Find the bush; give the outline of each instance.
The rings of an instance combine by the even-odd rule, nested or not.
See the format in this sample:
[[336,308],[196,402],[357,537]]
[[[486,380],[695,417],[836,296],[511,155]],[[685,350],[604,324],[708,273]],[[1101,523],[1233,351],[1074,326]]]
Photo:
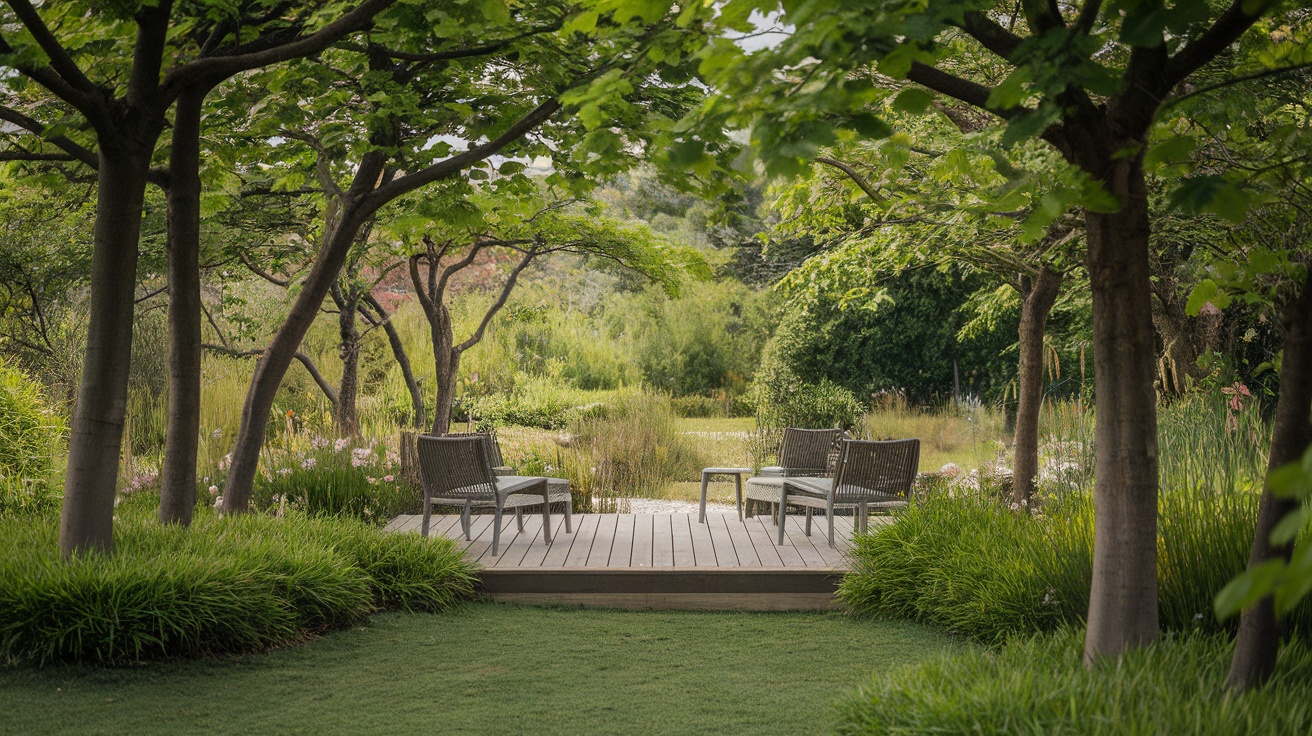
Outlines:
[[119,508],[114,555],[88,554],[64,562],[57,549],[57,522],[52,515],[38,521],[0,518],[0,659],[35,662],[76,661],[116,664],[168,657],[252,651],[299,642],[309,636],[355,622],[383,607],[436,612],[474,594],[475,577],[452,541],[381,532],[359,522],[339,519],[313,519],[295,513],[283,518],[251,514],[225,518],[201,512],[190,530],[156,523],[148,505],[132,503]]
[[47,404],[40,387],[20,370],[0,360],[0,445],[4,450],[0,455],[0,514],[11,512],[38,512],[54,507],[57,481],[54,475],[54,460],[62,443],[64,432],[64,422]]
[[415,512],[419,504],[418,492],[400,476],[399,457],[374,439],[365,444],[344,439],[332,440],[315,438],[308,452],[271,452],[265,456],[263,473],[256,480],[252,501],[258,510],[300,510],[312,515],[322,514],[351,517],[383,524],[399,514]]
[[671,481],[696,478],[704,462],[693,445],[680,431],[668,397],[644,393],[633,393],[612,403],[607,414],[583,418],[574,422],[572,446],[561,458],[572,487],[584,503],[593,496],[603,499],[638,497],[653,493]]
[[[993,644],[1017,636],[1082,624],[1088,607],[1092,560],[1093,508],[1087,497],[1046,505],[1040,515],[1014,511],[1005,504],[982,498],[931,496],[901,513],[897,524],[887,525],[857,539],[852,553],[853,569],[843,580],[838,594],[852,612],[863,615],[885,615],[927,622],[977,641]],[[1212,598],[1230,579],[1244,569],[1256,517],[1257,495],[1247,493],[1193,494],[1163,490],[1159,520],[1159,605],[1164,630],[1218,632],[1233,627],[1234,622],[1218,623],[1212,615]],[[1307,605],[1295,614],[1295,623],[1312,624]]]
[[1087,671],[1082,663],[1082,632],[1068,630],[1057,635],[1012,643],[997,651],[974,650],[879,674],[840,703],[837,730],[841,734],[1001,733],[1010,734],[1292,734],[1312,731],[1312,652],[1301,643],[1283,648],[1275,679],[1266,687],[1236,694],[1223,689],[1232,649],[1226,636],[1170,635],[1149,648],[1127,652],[1119,661],[1107,661]]
[[767,353],[751,387],[752,401],[755,407],[758,425],[773,427],[832,428],[848,429],[856,426],[866,409],[851,391],[823,377],[815,384],[805,381],[771,354]]

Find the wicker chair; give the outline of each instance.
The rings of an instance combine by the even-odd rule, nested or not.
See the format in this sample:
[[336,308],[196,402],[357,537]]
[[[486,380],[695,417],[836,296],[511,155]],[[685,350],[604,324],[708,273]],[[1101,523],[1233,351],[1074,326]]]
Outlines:
[[544,541],[551,542],[550,505],[553,501],[566,500],[565,523],[566,533],[572,532],[572,518],[567,483],[564,492],[564,498],[552,498],[553,488],[548,479],[540,477],[498,476],[493,473],[485,437],[438,437],[424,435],[416,440],[423,492],[423,516],[420,534],[428,536],[432,508],[434,504],[462,505],[461,523],[466,539],[470,539],[470,513],[474,505],[494,507],[494,528],[491,555],[497,556],[503,511],[507,508],[514,508],[519,531],[523,530],[522,507],[542,505]]
[[[917,474],[920,444],[918,439],[885,441],[844,440],[834,478],[788,478],[779,485],[781,509],[789,503],[805,507],[805,533],[810,537],[812,511],[817,508],[824,509],[828,520],[828,542],[831,547],[835,546],[834,527],[834,510],[839,507],[856,508],[858,515],[854,522],[862,533],[868,530],[868,515],[871,508],[905,508]],[[780,513],[778,527],[778,543],[783,544],[785,515]]]
[[744,496],[746,503],[746,517],[752,517],[755,503],[765,503],[776,507],[779,502],[782,479],[788,477],[815,477],[831,475],[837,458],[837,445],[846,432],[839,429],[813,429],[785,428],[779,452],[779,465],[761,468],[758,476],[748,480]]
[[481,439],[491,467],[496,476],[515,475],[515,468],[506,465],[495,432],[467,432],[465,433],[449,433],[442,436],[451,437],[477,437]]

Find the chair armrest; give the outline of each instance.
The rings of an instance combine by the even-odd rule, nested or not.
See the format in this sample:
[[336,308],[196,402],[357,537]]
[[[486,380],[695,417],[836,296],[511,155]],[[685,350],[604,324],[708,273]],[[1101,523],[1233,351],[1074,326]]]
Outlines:
[[512,476],[516,475],[516,468],[509,466],[499,466],[491,468],[495,476]]

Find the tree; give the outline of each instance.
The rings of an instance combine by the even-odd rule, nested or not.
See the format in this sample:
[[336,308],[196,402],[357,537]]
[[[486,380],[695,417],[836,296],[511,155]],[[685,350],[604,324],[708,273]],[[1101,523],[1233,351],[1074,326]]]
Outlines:
[[905,132],[867,145],[836,145],[817,156],[813,183],[803,180],[784,189],[778,205],[787,213],[779,228],[795,237],[804,233],[820,241],[847,243],[784,278],[781,284],[794,291],[820,287],[841,295],[839,305],[875,308],[885,293],[869,280],[916,266],[965,266],[987,274],[1016,293],[1020,301],[1018,333],[1017,408],[1013,449],[1014,502],[1028,504],[1038,472],[1038,424],[1043,392],[1044,341],[1048,316],[1056,303],[1063,280],[1073,270],[1083,224],[1069,215],[1044,227],[1053,218],[1046,197],[1069,171],[1040,147],[1032,144],[1011,152],[999,145],[996,134],[961,112],[941,107],[929,118],[908,115],[893,80],[883,80],[889,85],[883,114]]
[[[644,149],[685,108],[670,82],[687,80],[686,61],[701,39],[697,6],[680,10],[664,5],[634,10],[624,6],[604,15],[583,11],[562,28],[563,15],[575,8],[539,7],[544,19],[527,12],[515,19],[496,14],[461,19],[436,28],[422,13],[406,14],[363,48],[343,48],[326,64],[261,82],[266,90],[283,88],[281,98],[267,98],[285,104],[294,84],[315,82],[324,73],[336,80],[334,86],[295,96],[280,114],[287,127],[333,134],[321,154],[312,149],[304,156],[329,174],[324,180],[328,203],[319,253],[281,329],[258,361],[245,404],[224,496],[224,509],[232,513],[247,510],[273,396],[300,342],[337,276],[361,227],[391,201],[474,168],[484,178],[487,159],[493,155],[550,156],[557,170],[546,181],[567,191],[585,184],[577,173],[583,167],[604,175],[629,165],[630,151]],[[342,159],[354,161],[350,184],[343,186],[337,181]],[[458,154],[441,137],[472,142]],[[305,182],[306,170],[292,166],[291,181]],[[524,139],[534,130],[556,143]],[[552,123],[563,107],[577,114]],[[507,175],[524,186],[523,170]]]
[[[752,137],[758,149],[774,151],[766,171],[788,173],[819,146],[833,144],[844,129],[886,134],[888,126],[865,108],[873,86],[863,71],[877,66],[882,73],[916,83],[915,96],[936,95],[986,113],[1005,124],[1004,144],[1037,138],[1047,142],[1082,174],[1053,195],[1054,217],[1074,205],[1083,210],[1088,249],[1086,261],[1093,301],[1096,413],[1095,552],[1085,647],[1086,662],[1150,643],[1158,633],[1156,546],[1157,486],[1155,351],[1148,254],[1151,231],[1144,161],[1157,113],[1183,82],[1223,53],[1270,9],[1271,3],[1236,0],[1218,11],[1203,3],[1099,2],[1062,4],[1023,0],[1017,5],[940,0],[915,4],[880,4],[874,8],[808,2],[779,7],[746,0],[726,4],[722,18],[730,27],[748,31],[752,11],[777,12],[795,31],[775,48],[743,56],[725,41],[708,52],[704,66],[724,84],[758,88],[757,103],[743,107],[740,96],[715,102],[707,113],[723,122],[755,120]],[[1002,80],[980,74],[982,57],[1007,66]],[[802,69],[781,83],[772,70]]]
[[[263,3],[231,14],[217,4],[212,8],[179,4],[175,17],[173,0],[104,6],[77,2],[43,4],[39,10],[27,0],[10,0],[4,18],[6,33],[0,40],[4,66],[19,74],[7,83],[11,100],[24,93],[27,80],[41,86],[79,114],[94,131],[95,151],[40,123],[25,128],[97,170],[97,210],[94,230],[87,352],[72,424],[59,543],[64,554],[112,549],[113,505],[124,417],[141,215],[147,181],[167,181],[150,166],[170,108],[184,96],[193,99],[224,79],[238,73],[315,52],[364,25],[392,0],[369,0],[308,35],[306,29],[324,16],[324,7],[303,8],[304,14],[285,21],[280,3]],[[198,364],[199,339],[186,341],[190,354],[175,364],[180,378],[190,378]],[[9,106],[8,120],[33,120]],[[199,415],[197,410],[180,406],[169,413]],[[58,31],[76,28],[61,42]],[[187,484],[194,494],[194,470]],[[184,109],[197,113],[199,102]],[[194,468],[194,433],[190,449]],[[199,400],[177,395],[181,402]]]
[[[705,260],[693,250],[675,247],[642,226],[618,222],[581,209],[572,199],[547,201],[535,196],[521,199],[485,201],[475,221],[454,231],[437,224],[454,218],[439,218],[420,235],[424,249],[409,257],[409,274],[430,328],[436,371],[436,408],[432,428],[433,434],[447,434],[461,356],[481,341],[489,325],[508,300],[523,272],[542,257],[567,253],[614,262],[664,286],[668,293],[677,293],[682,273],[690,271],[704,277],[710,274]],[[513,263],[473,332],[457,343],[447,298],[452,277],[497,250],[513,253]]]

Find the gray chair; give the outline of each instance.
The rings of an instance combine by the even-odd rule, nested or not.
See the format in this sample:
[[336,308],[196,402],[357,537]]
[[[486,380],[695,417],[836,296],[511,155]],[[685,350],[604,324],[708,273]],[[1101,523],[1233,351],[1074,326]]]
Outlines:
[[[868,531],[868,515],[871,508],[891,509],[905,507],[917,474],[920,444],[918,439],[884,441],[844,440],[833,478],[802,477],[782,479],[778,486],[780,509],[791,503],[805,507],[805,534],[810,537],[813,509],[824,509],[828,520],[828,542],[831,547],[835,546],[834,525],[834,510],[840,507],[855,508],[858,515],[854,522],[861,532]],[[785,515],[780,513],[778,521],[778,544],[784,544]]]
[[746,503],[745,513],[747,517],[753,516],[755,503],[766,503],[777,509],[779,498],[778,482],[753,482],[768,478],[803,477],[817,477],[831,475],[837,458],[838,443],[846,433],[839,429],[815,429],[785,428],[778,456],[779,465],[760,468],[759,476],[748,480],[744,495]]
[[551,542],[550,503],[562,500],[566,502],[565,521],[566,533],[573,532],[568,483],[564,487],[563,498],[559,486],[550,485],[548,477],[495,476],[486,447],[486,436],[443,437],[423,435],[417,438],[416,445],[423,491],[423,512],[421,535],[428,536],[433,504],[462,505],[461,523],[466,539],[470,540],[471,510],[474,506],[492,507],[494,511],[494,529],[491,555],[496,556],[498,552],[503,510],[514,508],[519,531],[523,530],[522,507],[542,505],[544,541]]

